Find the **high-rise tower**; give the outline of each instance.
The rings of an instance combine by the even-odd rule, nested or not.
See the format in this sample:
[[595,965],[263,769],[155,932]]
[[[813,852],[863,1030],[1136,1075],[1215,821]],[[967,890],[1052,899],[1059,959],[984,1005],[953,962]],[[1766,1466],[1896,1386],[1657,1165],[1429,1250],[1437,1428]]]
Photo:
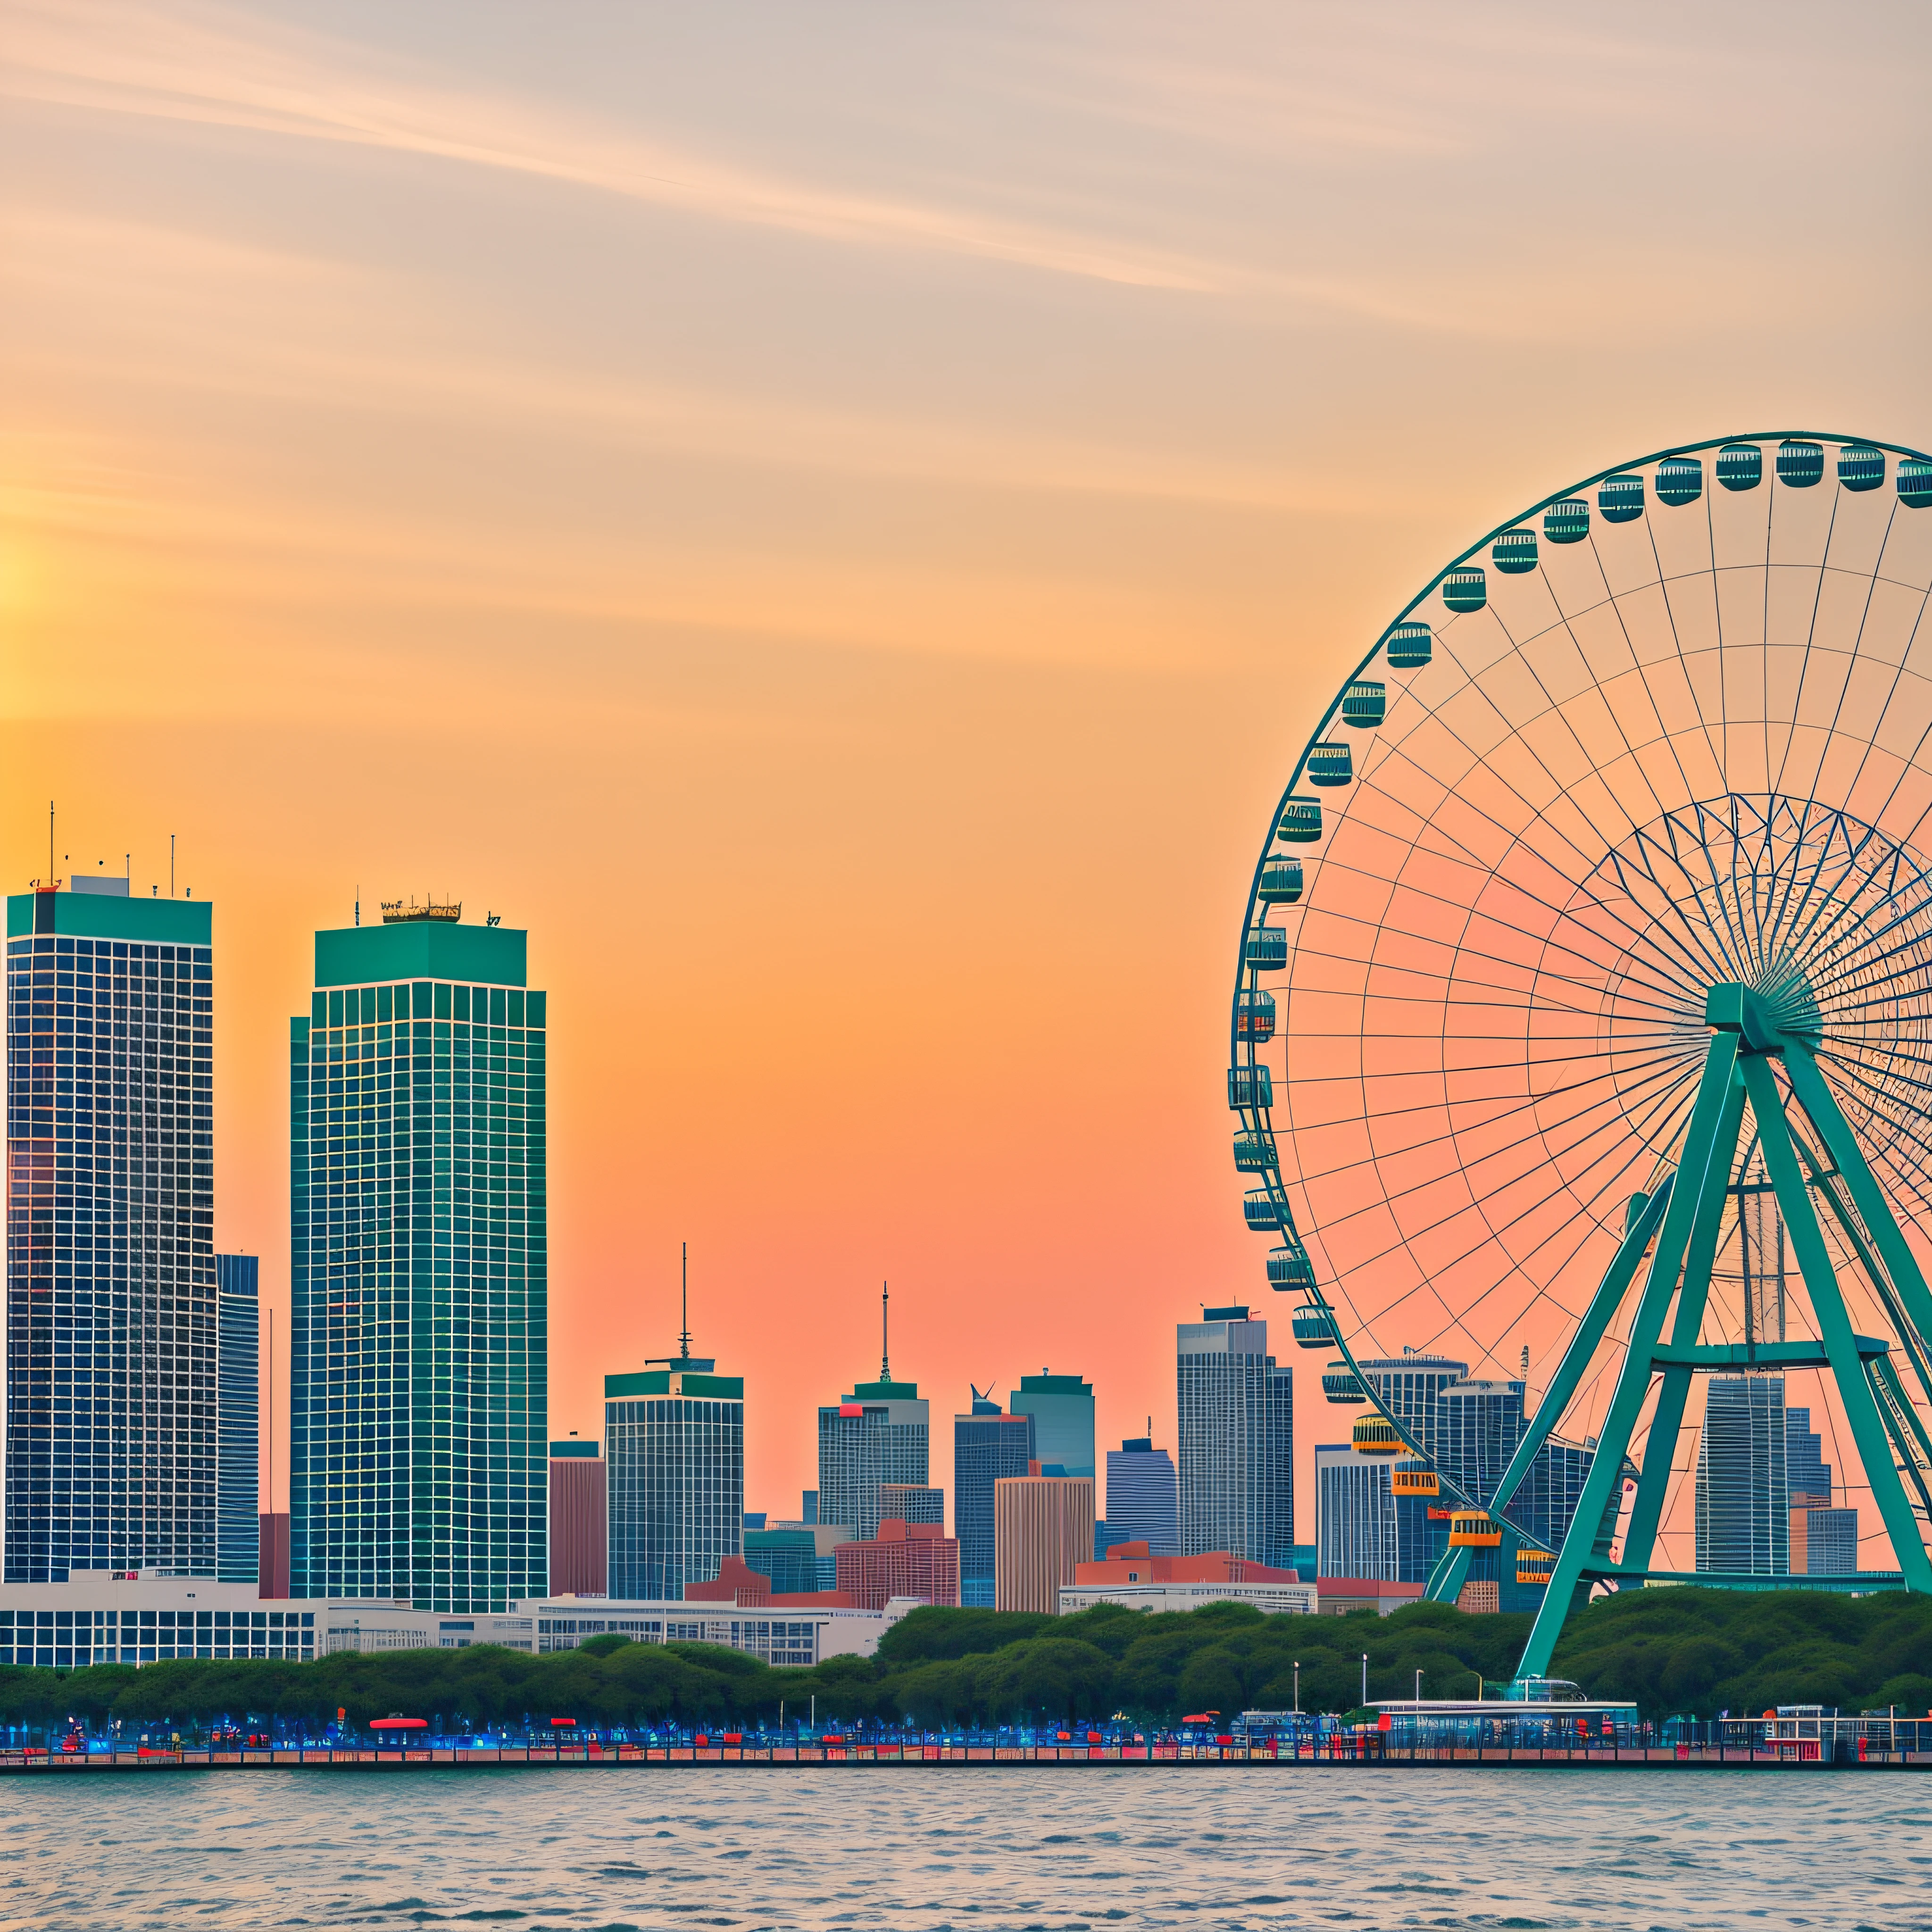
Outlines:
[[686,1298],[678,1355],[654,1360],[640,1372],[606,1376],[604,1384],[608,1497],[608,1592],[612,1598],[678,1600],[690,1584],[716,1581],[724,1558],[742,1556],[744,1510],[744,1387],[742,1378],[718,1375],[715,1359],[692,1355]]
[[1004,1478],[1024,1476],[1034,1458],[1034,1418],[1025,1414],[1006,1414],[998,1404],[970,1385],[972,1400],[970,1412],[954,1415],[954,1522],[960,1551],[962,1603],[968,1606],[992,1607],[995,1599],[995,1482]]
[[1032,1416],[1034,1430],[1034,1456],[1046,1470],[1056,1468],[1066,1476],[1094,1478],[1096,1474],[1094,1393],[1093,1387],[1078,1375],[1055,1374],[1044,1370],[1038,1375],[1024,1375],[1009,1400],[1012,1413]]
[[291,1592],[296,1596],[382,1596],[449,1612],[501,1610],[514,1599],[542,1597],[548,1586],[546,995],[526,988],[525,932],[458,922],[460,908],[394,908],[382,926],[318,932],[310,1012],[292,1022]]
[[8,1179],[4,1580],[61,1582],[79,1569],[215,1577],[218,1567],[218,1316],[213,1246],[212,906],[206,901],[131,898],[125,879],[79,879],[65,892],[51,882],[8,899]]
[[1294,1536],[1292,1377],[1268,1353],[1266,1321],[1250,1319],[1246,1306],[1204,1309],[1202,1321],[1177,1326],[1178,1530],[1182,1555],[1224,1551],[1272,1565],[1292,1567]]
[[875,1539],[882,1514],[879,1492],[882,1485],[927,1486],[929,1467],[929,1403],[919,1396],[916,1383],[893,1380],[890,1370],[889,1330],[884,1328],[890,1298],[882,1292],[882,1354],[880,1377],[874,1382],[859,1382],[838,1404],[821,1406],[818,1411],[819,1479],[818,1520],[820,1523],[847,1526],[860,1541]]
[[1706,1409],[1700,1438],[1694,1490],[1695,1566],[1699,1571],[1784,1574],[1790,1570],[1790,1509],[1784,1380],[1780,1375],[1709,1376],[1706,1384]]

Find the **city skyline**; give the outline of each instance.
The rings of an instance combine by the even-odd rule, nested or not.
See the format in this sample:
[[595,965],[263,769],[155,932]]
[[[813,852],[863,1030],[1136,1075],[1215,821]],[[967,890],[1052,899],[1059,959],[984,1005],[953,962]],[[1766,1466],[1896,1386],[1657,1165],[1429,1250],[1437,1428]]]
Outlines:
[[[57,867],[158,887],[219,905],[218,1245],[261,1257],[262,1324],[288,1361],[284,1034],[304,994],[310,932],[431,892],[532,932],[532,972],[554,998],[552,1431],[597,1429],[602,1373],[660,1351],[688,1239],[694,1293],[742,1329],[750,1499],[790,1510],[814,1459],[781,1397],[794,1380],[821,1400],[868,1354],[872,1285],[894,1278],[898,1363],[948,1414],[991,1378],[1070,1363],[1096,1388],[1097,1440],[1174,1439],[1164,1329],[1197,1305],[1262,1300],[1260,1246],[1232,1217],[1222,1076],[1232,927],[1282,769],[1394,609],[1468,536],[1592,466],[1729,424],[1820,422],[1931,444],[1914,139],[1926,28],[1909,10],[1630,11],[1602,23],[1499,8],[854,14],[752,6],[744,20],[593,8],[570,24],[496,8],[214,9],[178,0],[28,7],[9,40],[8,435],[0,578],[0,863],[14,891],[46,868],[46,800],[59,800]],[[1752,164],[1712,100],[1753,103]],[[278,1409],[274,1502],[290,1467]],[[1314,1495],[1303,1428],[1297,1503]]]

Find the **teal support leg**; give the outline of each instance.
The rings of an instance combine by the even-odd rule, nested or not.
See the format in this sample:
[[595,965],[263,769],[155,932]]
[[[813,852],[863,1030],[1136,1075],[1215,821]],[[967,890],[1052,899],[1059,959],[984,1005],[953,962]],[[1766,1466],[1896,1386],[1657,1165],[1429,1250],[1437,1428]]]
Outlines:
[[1653,1357],[1677,1286],[1690,1239],[1694,1212],[1712,1165],[1720,1165],[1727,1179],[1732,1148],[1719,1156],[1716,1146],[1735,1080],[1740,1041],[1738,1034],[1720,1030],[1711,1040],[1684,1144],[1684,1154],[1646,1284],[1634,1317],[1618,1379],[1589,1470],[1520,1664],[1520,1676],[1545,1676],[1558,1637],[1583,1582],[1582,1570],[1593,1557],[1597,1530],[1609,1503],[1652,1381]]
[[1425,1601],[1455,1603],[1466,1579],[1472,1551],[1468,1546],[1448,1545],[1432,1568],[1424,1592]]
[[[1771,1066],[1765,1058],[1754,1054],[1740,1061],[1759,1130],[1760,1144],[1784,1215],[1862,1466],[1908,1589],[1932,1593],[1932,1563],[1892,1459],[1891,1444],[1858,1353],[1856,1337],[1797,1160]],[[1840,1167],[1850,1174],[1841,1156]]]
[[1572,1399],[1666,1214],[1675,1177],[1666,1176],[1634,1217],[1526,1430],[1496,1486],[1490,1504],[1493,1512],[1504,1514]]
[[[1672,1331],[1672,1342],[1681,1347],[1694,1346],[1699,1339],[1708,1299],[1712,1269],[1729,1190],[1744,1102],[1744,1088],[1732,1082],[1699,1191]],[[1693,1374],[1688,1366],[1673,1364],[1665,1367],[1651,1421],[1630,1525],[1624,1540],[1622,1563],[1636,1570],[1650,1567]]]
[[1924,1436],[1888,1364],[1881,1358],[1867,1361],[1863,1365],[1876,1407],[1893,1450],[1896,1468],[1917,1494],[1920,1516],[1929,1525],[1932,1525],[1932,1490],[1929,1490],[1918,1448]]
[[1787,1044],[1784,1058],[1794,1093],[1844,1179],[1859,1215],[1877,1246],[1886,1268],[1922,1342],[1932,1343],[1932,1292],[1862,1154],[1856,1138],[1804,1043],[1793,1040]]

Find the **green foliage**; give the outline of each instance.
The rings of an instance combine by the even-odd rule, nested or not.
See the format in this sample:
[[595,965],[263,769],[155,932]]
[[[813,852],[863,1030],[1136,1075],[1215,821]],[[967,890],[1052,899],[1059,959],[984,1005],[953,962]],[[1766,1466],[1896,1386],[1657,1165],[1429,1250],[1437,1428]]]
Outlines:
[[[612,1634],[551,1657],[488,1648],[328,1656],[314,1663],[184,1661],[72,1672],[0,1668],[0,1720],[38,1724],[114,1718],[132,1726],[280,1718],[320,1730],[342,1708],[356,1724],[392,1712],[440,1720],[439,1728],[474,1730],[566,1717],[604,1726],[750,1724],[805,1715],[814,1696],[820,1723],[1026,1724],[1106,1717],[1118,1707],[1143,1723],[1169,1723],[1191,1712],[1290,1708],[1298,1684],[1303,1710],[1343,1712],[1359,1703],[1365,1652],[1370,1701],[1413,1695],[1418,1669],[1424,1696],[1463,1696],[1511,1677],[1528,1631],[1527,1616],[1466,1615],[1444,1604],[1416,1604],[1390,1616],[1265,1617],[1248,1606],[1222,1603],[1187,1614],[1144,1615],[1106,1605],[1065,1618],[964,1610],[920,1610],[886,1634],[876,1659],[835,1657],[812,1670],[775,1670],[741,1653],[696,1644],[640,1645]],[[1552,1668],[1598,1696],[1634,1698],[1644,1715],[1748,1714],[1788,1702],[1932,1712],[1932,1600],[1892,1592],[1859,1598],[1807,1592],[1751,1594],[1680,1588],[1630,1591],[1600,1600],[1570,1622]]]

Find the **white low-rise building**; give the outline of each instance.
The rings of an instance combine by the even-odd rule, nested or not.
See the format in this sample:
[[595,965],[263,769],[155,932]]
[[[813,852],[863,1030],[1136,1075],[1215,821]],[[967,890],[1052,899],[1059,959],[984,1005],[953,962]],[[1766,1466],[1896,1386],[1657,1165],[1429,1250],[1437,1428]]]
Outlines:
[[0,1664],[69,1670],[107,1663],[143,1664],[180,1658],[309,1660],[338,1653],[376,1653],[493,1645],[534,1654],[572,1649],[594,1636],[616,1633],[638,1642],[702,1642],[740,1650],[776,1666],[808,1666],[833,1655],[872,1656],[884,1633],[924,1600],[896,1598],[880,1612],[819,1606],[740,1606],[724,1603],[627,1600],[569,1596],[515,1603],[506,1612],[451,1614],[382,1600],[260,1600],[254,1586],[100,1572],[77,1572],[68,1582],[0,1586]]
[[1105,1603],[1148,1612],[1186,1612],[1212,1603],[1233,1602],[1248,1604],[1264,1614],[1315,1614],[1318,1609],[1318,1590],[1316,1584],[1281,1581],[1238,1582],[1209,1580],[1062,1586],[1058,1592],[1059,1613],[1066,1616]]
[[884,1632],[914,1609],[925,1606],[923,1598],[893,1598],[879,1611],[809,1606],[739,1606],[725,1603],[632,1600],[566,1596],[515,1606],[536,1616],[539,1652],[571,1650],[598,1636],[616,1634],[638,1642],[708,1643],[743,1651],[775,1666],[809,1666],[834,1655],[873,1656]]
[[100,1570],[74,1572],[67,1583],[10,1584],[0,1588],[0,1663],[66,1670],[107,1663],[146,1664],[182,1658],[312,1660],[317,1654],[323,1604],[263,1601],[254,1584],[225,1583],[205,1578],[160,1578]]

